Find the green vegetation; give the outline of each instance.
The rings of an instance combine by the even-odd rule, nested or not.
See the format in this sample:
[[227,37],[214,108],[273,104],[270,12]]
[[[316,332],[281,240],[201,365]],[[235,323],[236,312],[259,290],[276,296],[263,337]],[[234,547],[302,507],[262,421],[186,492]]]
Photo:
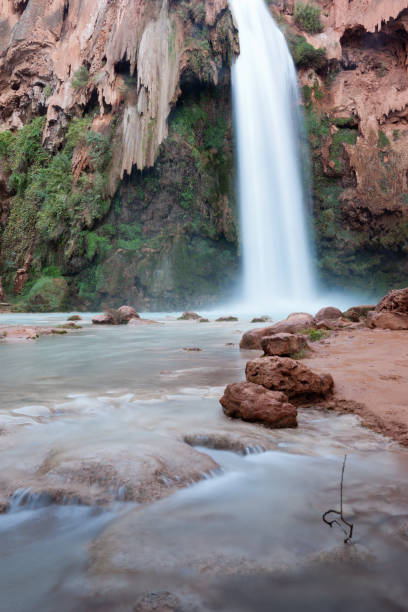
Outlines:
[[379,130],[378,135],[378,148],[380,149],[384,149],[389,147],[390,146],[390,142],[388,138],[385,133],[381,130]]
[[42,312],[61,311],[66,310],[66,302],[68,295],[68,286],[66,280],[63,278],[54,278],[46,276],[43,276],[38,279],[29,292],[27,298],[25,308],[30,311]]
[[45,99],[47,99],[52,95],[53,91],[52,86],[49,84],[47,84],[44,89],[43,92],[43,96],[44,94]]
[[328,337],[329,336],[329,332],[325,330],[318,330],[314,329],[310,328],[312,329],[306,329],[301,331],[300,333],[304,335],[307,335],[310,341],[313,342],[319,341]]
[[298,351],[291,354],[290,357],[295,360],[299,360],[303,359],[308,356],[308,351],[304,348],[303,348]]
[[316,34],[322,31],[323,29],[320,18],[320,8],[313,4],[297,1],[295,5],[294,16],[296,24],[302,29],[307,32],[311,34]]
[[330,149],[330,158],[334,163],[334,167],[336,172],[340,173],[344,173],[346,169],[346,162],[343,156],[343,145],[348,144],[355,145],[357,141],[357,131],[353,129],[341,129],[333,135],[331,148]]
[[327,66],[327,58],[325,50],[322,48],[315,49],[303,36],[298,35],[294,36],[288,35],[287,37],[293,59],[297,68],[310,68],[317,71],[321,70]]
[[[0,154],[10,175],[9,186],[12,195],[8,220],[2,235],[2,254],[6,285],[12,284],[15,270],[22,266],[28,254],[34,254],[32,270],[35,277],[48,262],[47,243],[52,243],[52,250],[60,252],[67,266],[72,259],[85,256],[91,261],[96,255],[105,256],[110,247],[109,239],[88,231],[107,214],[110,206],[107,171],[111,155],[109,138],[90,131],[92,118],[88,116],[80,119],[73,119],[67,129],[65,144],[54,156],[42,147],[42,136],[46,117],[37,118],[16,133],[6,132],[0,136]],[[75,149],[80,146],[87,147],[93,170],[92,174],[85,169],[76,180],[72,173],[72,160]],[[39,300],[30,294],[27,298],[28,307],[33,309]]]
[[72,87],[76,90],[80,89],[88,84],[89,80],[89,69],[84,65],[83,65],[75,71],[72,80]]

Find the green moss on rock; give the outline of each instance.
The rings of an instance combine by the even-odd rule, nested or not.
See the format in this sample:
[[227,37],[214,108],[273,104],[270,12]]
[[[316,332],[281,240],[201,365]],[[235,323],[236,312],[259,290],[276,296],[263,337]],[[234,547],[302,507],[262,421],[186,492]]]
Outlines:
[[67,282],[63,277],[55,278],[44,276],[37,280],[27,295],[25,307],[28,311],[43,312],[57,312],[67,310],[67,300],[69,291]]

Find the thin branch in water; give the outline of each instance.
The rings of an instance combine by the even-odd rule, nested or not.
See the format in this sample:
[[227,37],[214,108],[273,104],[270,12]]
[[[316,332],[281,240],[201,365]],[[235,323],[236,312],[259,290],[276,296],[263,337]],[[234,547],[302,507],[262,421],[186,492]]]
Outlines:
[[[329,510],[323,514],[323,521],[332,528],[335,524],[342,530],[346,537],[343,543],[347,543],[351,541],[353,534],[354,525],[346,520],[343,513],[343,494],[344,476],[347,454],[345,454],[343,463],[342,467],[340,487],[340,511],[332,509]],[[327,516],[331,514],[337,515],[341,519],[339,520],[334,517],[331,521]]]

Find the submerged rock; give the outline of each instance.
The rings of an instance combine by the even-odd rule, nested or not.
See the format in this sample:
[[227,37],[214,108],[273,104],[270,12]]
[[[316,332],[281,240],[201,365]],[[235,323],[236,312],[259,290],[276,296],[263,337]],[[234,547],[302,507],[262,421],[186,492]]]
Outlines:
[[261,341],[264,336],[271,336],[280,333],[289,333],[294,334],[304,329],[315,327],[315,319],[309,313],[292,313],[284,320],[280,321],[269,327],[258,329],[248,330],[243,336],[240,343],[240,349],[262,350]]
[[251,323],[262,323],[271,321],[271,319],[270,317],[265,315],[266,316],[256,317],[251,320]]
[[260,358],[248,362],[246,366],[246,375],[247,381],[263,386],[268,389],[285,393],[289,398],[293,398],[300,401],[318,398],[325,398],[332,390],[334,385],[332,376],[329,374],[324,374],[320,375],[315,373],[306,366],[298,361],[289,358],[276,356]]
[[257,422],[271,428],[297,427],[297,408],[288,402],[288,398],[284,393],[276,391],[269,391],[260,385],[249,382],[243,382],[228,385],[225,390],[220,402],[226,415],[233,418],[239,418],[245,421],[253,422]]
[[[119,325],[124,325],[128,323],[132,317],[129,318],[129,314],[120,310],[110,309],[103,314],[95,316],[92,320],[92,324]],[[128,306],[124,308],[129,308]]]
[[306,339],[303,335],[283,333],[263,337],[261,341],[261,346],[264,351],[264,354],[268,356],[290,356],[307,348],[307,343]]
[[202,319],[201,315],[198,314],[194,312],[190,312],[186,311],[179,317],[178,316],[178,320],[198,320]]
[[92,318],[92,323],[95,324],[99,325],[108,324],[113,324],[113,322],[112,317],[107,313],[103,313],[105,314],[96,315],[96,316]]

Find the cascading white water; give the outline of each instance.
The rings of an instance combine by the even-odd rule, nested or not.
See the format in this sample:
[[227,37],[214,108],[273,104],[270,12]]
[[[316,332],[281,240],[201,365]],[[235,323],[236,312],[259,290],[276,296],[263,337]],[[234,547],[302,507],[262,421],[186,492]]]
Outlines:
[[232,82],[237,145],[245,304],[269,310],[278,301],[294,307],[311,300],[314,293],[314,283],[305,214],[305,197],[302,176],[300,145],[301,127],[300,98],[296,70],[284,37],[274,21],[263,0],[229,0],[239,31],[241,53],[233,67]]

